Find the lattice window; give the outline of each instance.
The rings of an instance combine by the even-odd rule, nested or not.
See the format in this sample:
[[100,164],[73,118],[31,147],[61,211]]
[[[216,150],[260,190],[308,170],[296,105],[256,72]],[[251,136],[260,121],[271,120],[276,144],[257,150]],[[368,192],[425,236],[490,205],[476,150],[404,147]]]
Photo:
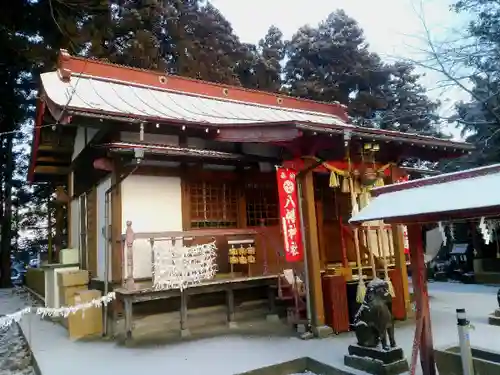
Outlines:
[[279,225],[279,217],[278,194],[276,182],[261,183],[246,183],[245,189],[247,224],[249,226],[258,226],[262,225],[262,219],[265,226],[274,225]]
[[195,183],[191,183],[189,187],[189,194],[191,217],[191,228],[230,228],[237,227],[238,209],[238,195],[237,190],[234,185],[221,182],[199,182]]
[[315,199],[323,203],[323,216],[325,221],[337,221],[340,216],[344,222],[350,218],[351,205],[350,202],[350,194],[342,193],[340,188],[333,188],[329,187],[329,176],[326,174],[317,174],[314,181],[315,187]]

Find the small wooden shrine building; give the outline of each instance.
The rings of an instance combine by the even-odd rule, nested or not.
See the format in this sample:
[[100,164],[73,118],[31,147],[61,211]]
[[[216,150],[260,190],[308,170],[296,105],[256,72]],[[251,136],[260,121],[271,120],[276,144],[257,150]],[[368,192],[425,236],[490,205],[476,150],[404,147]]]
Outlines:
[[[42,74],[33,137],[29,181],[33,183],[49,182],[67,195],[67,223],[59,212],[53,244],[58,249],[69,247],[79,249],[81,267],[90,271],[94,281],[120,286],[125,277],[123,235],[130,220],[137,239],[156,233],[184,233],[187,237],[201,234],[217,238],[219,277],[236,273],[242,277],[261,275],[277,276],[285,269],[298,267],[285,262],[275,166],[291,167],[303,175],[303,194],[307,265],[313,300],[313,318],[315,326],[325,324],[325,313],[331,321],[332,304],[351,299],[349,284],[359,276],[373,278],[372,257],[378,273],[383,267],[383,259],[388,265],[398,301],[399,317],[404,318],[409,305],[409,298],[401,228],[383,225],[383,239],[376,240],[369,225],[360,232],[360,260],[355,252],[353,232],[347,224],[354,204],[363,207],[368,202],[370,187],[398,182],[408,174],[398,163],[406,158],[413,157],[431,161],[457,157],[473,149],[469,144],[424,136],[377,129],[362,128],[349,124],[345,106],[335,103],[322,103],[271,93],[250,90],[116,65],[101,61],[72,56],[62,49],[57,70]],[[255,240],[256,256],[251,268],[241,264],[229,265],[229,243],[235,237]],[[134,250],[133,279],[152,279],[151,254],[138,245]],[[339,276],[342,282],[335,287],[348,297],[339,300],[323,294],[321,274]],[[334,310],[347,314],[348,305]],[[356,200],[351,199],[350,190],[358,193]]]
[[[423,246],[422,224],[431,223],[439,223],[444,237],[444,226],[462,221],[475,222],[486,243],[491,241],[495,232],[499,231],[500,207],[500,197],[497,192],[500,185],[500,164],[497,164],[463,171],[446,174],[373,189],[371,193],[374,198],[370,204],[350,219],[350,223],[358,225],[368,221],[380,220],[393,225],[407,225],[410,246],[413,286],[417,310],[417,325],[412,356],[412,367],[415,367],[418,350],[419,352],[424,375],[436,375],[433,345]],[[455,306],[461,308],[467,306]]]

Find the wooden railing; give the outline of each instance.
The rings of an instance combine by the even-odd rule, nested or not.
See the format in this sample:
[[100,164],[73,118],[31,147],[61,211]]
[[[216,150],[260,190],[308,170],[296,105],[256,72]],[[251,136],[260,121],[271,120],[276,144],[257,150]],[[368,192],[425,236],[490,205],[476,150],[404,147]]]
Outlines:
[[[135,233],[132,228],[132,222],[128,221],[126,232],[123,236],[123,285],[128,288],[136,281],[152,280],[153,272],[155,246],[164,246],[164,250],[168,252],[168,247],[177,244],[180,240],[183,246],[199,245],[215,241],[217,248],[217,259],[218,271],[216,277],[221,278],[243,277],[272,275],[280,273],[286,265],[279,226],[242,229],[198,229],[189,231],[143,232]],[[230,265],[230,248],[241,243],[255,248],[255,263],[239,264]]]
[[[378,230],[381,227],[377,226],[360,226],[358,232],[358,236],[361,258],[362,268],[371,268],[370,252],[373,252],[375,265],[378,270],[383,269],[384,266],[383,261],[384,257],[389,267],[394,266],[395,260],[395,254],[392,233],[392,225],[382,225],[381,231],[382,237],[379,243],[378,236]],[[356,261],[356,256],[354,246],[354,231],[350,226],[340,223],[342,238],[341,242],[343,255],[345,254],[345,259],[344,263],[351,263]],[[357,268],[357,264],[355,266],[350,268]]]

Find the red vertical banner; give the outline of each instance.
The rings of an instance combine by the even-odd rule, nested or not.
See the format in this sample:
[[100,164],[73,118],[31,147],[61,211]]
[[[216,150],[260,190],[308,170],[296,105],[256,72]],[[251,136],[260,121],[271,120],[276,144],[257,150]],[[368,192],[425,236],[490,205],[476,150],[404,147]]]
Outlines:
[[280,212],[280,219],[282,227],[286,260],[289,262],[294,262],[301,261],[303,256],[303,248],[299,209],[298,206],[298,198],[296,178],[296,170],[288,168],[277,168],[277,178]]

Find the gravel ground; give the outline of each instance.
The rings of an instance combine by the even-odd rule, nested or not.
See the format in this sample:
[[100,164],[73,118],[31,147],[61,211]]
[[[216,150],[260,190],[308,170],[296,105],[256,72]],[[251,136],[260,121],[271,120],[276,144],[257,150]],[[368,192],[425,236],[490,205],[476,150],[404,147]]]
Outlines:
[[[36,373],[32,365],[31,351],[27,342],[22,334],[21,329],[16,322],[9,327],[4,329],[0,329],[0,375],[35,375]],[[0,292],[2,298],[15,292],[13,290],[4,290]],[[14,309],[13,311],[1,311],[1,313],[8,314],[9,312],[13,312],[18,309]]]
[[5,375],[36,375],[32,365],[30,349],[20,330],[19,324],[14,324],[0,332],[0,374]]

